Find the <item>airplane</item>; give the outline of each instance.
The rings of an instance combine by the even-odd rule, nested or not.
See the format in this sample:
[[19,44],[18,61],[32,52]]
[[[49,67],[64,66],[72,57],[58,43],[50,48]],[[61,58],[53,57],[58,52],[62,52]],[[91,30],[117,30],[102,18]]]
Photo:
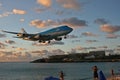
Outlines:
[[46,31],[34,34],[30,34],[26,32],[22,27],[21,32],[14,32],[6,31],[2,30],[2,32],[13,34],[16,34],[16,37],[13,38],[20,38],[24,40],[37,41],[39,41],[41,43],[45,43],[47,40],[49,44],[50,42],[50,41],[54,39],[54,40],[59,41],[63,40],[62,39],[62,36],[64,36],[65,40],[67,38],[66,35],[73,31],[73,29],[65,25],[63,26],[61,26],[47,30]]

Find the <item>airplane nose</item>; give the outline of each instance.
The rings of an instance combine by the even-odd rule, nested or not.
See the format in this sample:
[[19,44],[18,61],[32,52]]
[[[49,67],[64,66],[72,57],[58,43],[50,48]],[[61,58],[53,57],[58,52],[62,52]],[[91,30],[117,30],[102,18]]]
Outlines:
[[70,32],[73,31],[73,28],[70,28]]

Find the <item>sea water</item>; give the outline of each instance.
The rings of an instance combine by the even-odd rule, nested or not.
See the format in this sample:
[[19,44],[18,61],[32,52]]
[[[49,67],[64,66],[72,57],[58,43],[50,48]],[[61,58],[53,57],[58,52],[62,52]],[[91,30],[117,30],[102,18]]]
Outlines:
[[0,80],[43,80],[47,77],[51,76],[59,78],[59,72],[62,71],[64,72],[65,76],[64,75],[65,80],[93,80],[93,73],[92,68],[94,65],[98,66],[99,71],[102,70],[106,77],[110,75],[110,70],[113,69],[115,73],[119,74],[120,73],[119,69],[120,71],[120,62],[89,62],[91,63],[87,62],[82,62],[84,63],[0,63]]

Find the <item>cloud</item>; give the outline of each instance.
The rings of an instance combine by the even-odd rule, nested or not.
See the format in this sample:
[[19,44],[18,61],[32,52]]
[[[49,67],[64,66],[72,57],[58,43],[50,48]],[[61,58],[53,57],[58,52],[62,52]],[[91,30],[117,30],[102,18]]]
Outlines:
[[51,41],[51,43],[46,43],[48,42],[44,43],[37,43],[39,42],[35,43],[32,43],[33,46],[44,46],[57,45],[64,45],[64,42],[58,41]]
[[116,46],[120,48],[120,45],[118,45]]
[[50,0],[37,0],[37,3],[46,7],[50,7],[52,3],[52,1]]
[[106,38],[113,39],[115,39],[119,37],[120,37],[120,35],[112,34],[108,34],[107,33]]
[[25,48],[16,48],[17,51],[21,51],[26,50]]
[[114,33],[120,31],[120,26],[115,26],[107,24],[103,25],[100,26],[101,31],[108,33]]
[[9,40],[4,41],[9,44],[15,44],[15,41]]
[[87,43],[99,42],[97,40],[86,40]]
[[38,13],[44,12],[45,11],[49,9],[50,8],[35,8],[35,11]]
[[48,45],[64,45],[64,42],[58,41],[53,41]]
[[72,40],[72,43],[80,42],[80,40]]
[[102,48],[105,49],[109,47],[107,46],[100,46],[97,48]]
[[75,17],[70,17],[72,18],[64,19],[59,23],[66,25],[68,25],[75,28],[78,27],[80,27],[87,26],[87,22],[85,20],[81,20]]
[[75,49],[77,50],[84,51],[92,49],[98,49],[95,47],[85,47],[77,46]]
[[109,22],[103,18],[99,18],[94,21],[94,22],[101,25],[106,24]]
[[70,18],[61,20],[55,21],[49,19],[45,21],[37,19],[36,20],[32,20],[30,23],[31,26],[34,26],[38,28],[42,28],[50,26],[55,26],[64,25],[68,25],[68,26],[76,28],[81,27],[87,26],[87,22],[85,20],[81,20],[75,17]]
[[5,34],[1,34],[0,32],[0,38],[6,37],[6,35]]
[[20,22],[24,22],[26,20],[22,18],[21,17]]
[[80,38],[78,36],[74,35],[67,35],[67,38],[71,38],[69,39],[76,38]]
[[95,37],[99,36],[90,32],[85,32],[80,35],[87,36]]
[[10,15],[14,13],[10,12],[5,12],[1,14],[0,13],[0,18],[9,16]]
[[64,8],[73,9],[77,10],[81,8],[81,7],[80,3],[76,0],[57,0],[58,3]]
[[50,26],[57,25],[58,23],[54,21],[50,20],[43,21],[38,19],[31,21],[30,24],[32,26],[34,26],[38,28],[42,28]]
[[21,61],[27,61],[31,60],[32,56],[30,53],[26,52],[22,53],[23,52],[19,52],[5,51],[0,51],[0,61],[7,61],[11,62],[16,61],[14,62]]
[[26,14],[26,11],[24,10],[17,9],[13,9],[13,13],[16,14],[20,14],[21,15]]
[[1,42],[0,43],[0,48],[2,49],[6,48],[4,47],[7,46],[7,45]]
[[51,51],[45,50],[40,50],[32,51],[32,53],[36,53],[38,57],[42,57],[40,56],[44,57],[47,57],[53,55],[62,55],[66,53],[62,50],[60,49],[55,49],[53,50],[49,50]]

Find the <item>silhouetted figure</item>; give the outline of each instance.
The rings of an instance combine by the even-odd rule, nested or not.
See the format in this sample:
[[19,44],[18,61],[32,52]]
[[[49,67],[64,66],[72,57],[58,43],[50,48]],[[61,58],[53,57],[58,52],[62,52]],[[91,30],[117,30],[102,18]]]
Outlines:
[[60,73],[60,80],[64,80],[64,74],[62,70]]
[[93,68],[93,74],[94,80],[98,80],[98,71],[97,73],[98,69],[97,66],[93,66],[92,70]]
[[114,71],[115,70],[111,69],[111,75],[114,76]]

